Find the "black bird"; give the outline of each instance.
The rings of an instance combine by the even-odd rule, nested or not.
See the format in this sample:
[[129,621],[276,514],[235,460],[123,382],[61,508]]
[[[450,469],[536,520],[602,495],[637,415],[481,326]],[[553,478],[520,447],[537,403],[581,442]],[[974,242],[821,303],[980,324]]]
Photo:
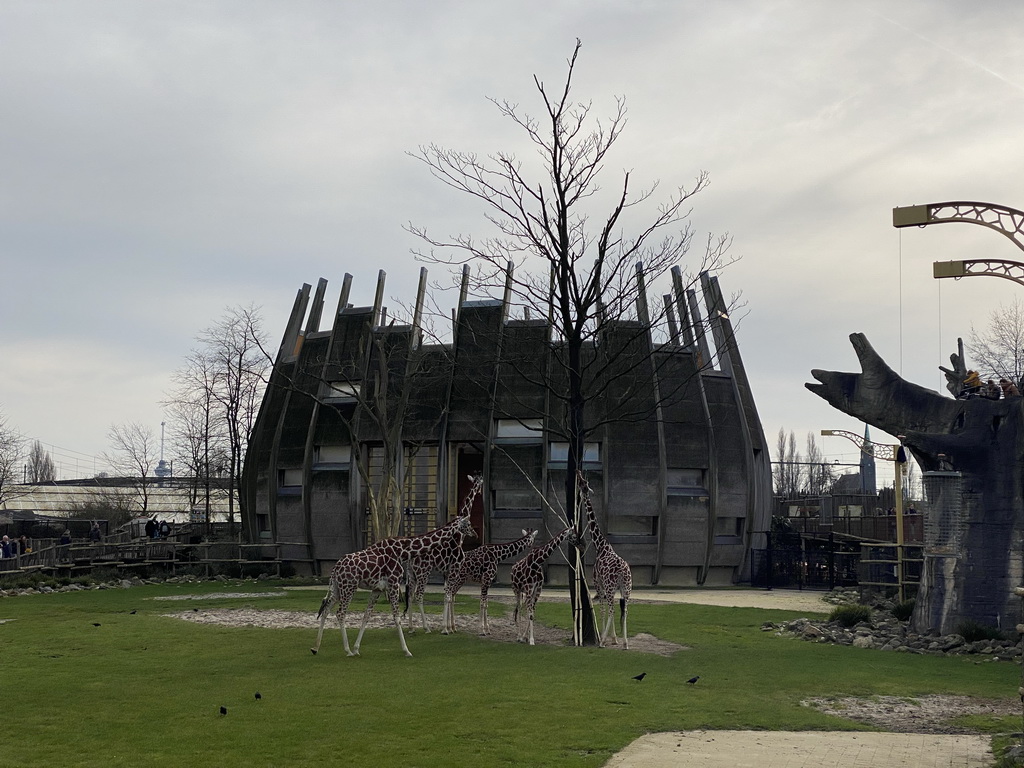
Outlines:
[[645,672],[631,678],[638,681],[642,681],[645,677],[647,673]]
[[255,699],[257,700],[261,700],[262,698],[262,696],[260,692],[258,691],[256,691],[254,695]]
[[137,612],[137,610],[133,610],[129,612],[131,615],[135,615]]
[[98,627],[102,625],[99,623],[93,623],[94,628],[95,627]]
[[219,711],[222,716],[227,714],[227,708],[223,706],[221,706]]
[[700,676],[695,676],[687,680],[687,684],[693,685],[698,681]]

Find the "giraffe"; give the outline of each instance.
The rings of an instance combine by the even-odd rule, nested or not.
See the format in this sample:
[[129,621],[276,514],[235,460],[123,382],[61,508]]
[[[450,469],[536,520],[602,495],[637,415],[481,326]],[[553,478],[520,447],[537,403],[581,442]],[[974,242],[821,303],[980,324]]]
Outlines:
[[591,500],[591,490],[581,471],[577,471],[578,482],[586,507],[588,529],[595,548],[594,579],[597,600],[601,605],[602,619],[604,626],[600,634],[600,644],[604,646],[610,629],[614,645],[619,643],[615,633],[615,621],[613,603],[616,590],[620,593],[620,607],[622,631],[624,646],[628,651],[627,614],[632,585],[631,570],[628,563],[616,553],[601,531],[594,512]]
[[446,623],[441,633],[448,634],[457,631],[455,621],[454,602],[458,592],[466,581],[477,581],[481,584],[480,603],[480,635],[489,635],[487,612],[488,590],[496,575],[498,562],[518,555],[531,547],[536,539],[537,531],[533,529],[524,529],[522,538],[502,544],[483,545],[467,553],[459,568],[450,576],[445,586],[445,611]]
[[511,581],[516,600],[514,619],[517,624],[521,607],[527,618],[527,627],[519,637],[519,642],[527,641],[529,645],[534,645],[533,623],[535,607],[541,592],[544,580],[543,565],[558,545],[564,540],[568,540],[570,544],[575,544],[578,540],[575,530],[570,526],[544,544],[534,548],[522,559],[513,564],[511,571]]
[[[338,605],[336,616],[343,636],[344,647],[348,656],[358,655],[362,637],[377,598],[382,591],[386,593],[391,606],[393,619],[399,634],[401,648],[407,657],[412,655],[407,646],[398,613],[400,590],[407,564],[414,558],[421,557],[429,550],[472,531],[472,526],[468,517],[460,517],[442,527],[416,537],[395,537],[382,540],[362,550],[346,555],[338,561],[332,570],[328,592],[322,601],[318,614],[319,628],[316,643],[311,650],[315,656],[320,646],[328,609],[334,604]],[[356,590],[361,586],[371,591],[354,647],[350,650],[345,621],[349,604]]]
[[[418,606],[424,632],[430,631],[423,605],[423,600],[429,575],[434,570],[440,571],[446,584],[451,574],[461,563],[464,557],[463,544],[464,534],[475,535],[475,531],[470,526],[468,531],[446,540],[439,546],[426,551],[420,556],[410,559],[407,577],[412,586],[407,586],[406,605],[409,628],[412,632],[412,612],[407,608],[410,600]],[[473,504],[483,485],[483,475],[468,476],[472,484],[461,506],[456,518],[469,520]],[[447,602],[443,610],[442,626],[447,626]]]

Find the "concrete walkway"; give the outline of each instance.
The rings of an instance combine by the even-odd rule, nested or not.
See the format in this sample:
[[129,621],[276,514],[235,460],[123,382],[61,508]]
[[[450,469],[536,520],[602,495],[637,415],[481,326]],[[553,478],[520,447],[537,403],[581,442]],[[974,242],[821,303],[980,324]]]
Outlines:
[[[858,732],[697,731],[650,734],[636,740],[606,763],[605,768],[963,768],[987,768],[995,763],[988,736]],[[733,589],[689,589],[667,590],[643,589],[634,593],[634,599],[738,607],[755,607],[828,614],[834,606],[822,600],[823,593],[781,590]]]
[[988,768],[994,761],[987,736],[851,732],[705,731],[650,734],[636,740],[608,761],[604,768],[941,768]]

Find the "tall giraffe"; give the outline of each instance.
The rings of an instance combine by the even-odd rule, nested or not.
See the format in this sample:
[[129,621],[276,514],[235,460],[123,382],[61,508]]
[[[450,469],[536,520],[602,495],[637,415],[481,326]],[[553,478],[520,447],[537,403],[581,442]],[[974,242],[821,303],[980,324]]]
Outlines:
[[596,518],[591,500],[591,490],[582,473],[578,471],[578,484],[586,506],[588,529],[595,548],[594,578],[597,600],[601,605],[602,620],[605,624],[599,640],[604,647],[610,629],[614,644],[618,645],[618,639],[615,633],[615,620],[613,606],[615,593],[619,590],[622,632],[625,650],[628,649],[627,616],[632,584],[631,570],[628,563],[616,553],[601,531]]
[[[412,585],[406,588],[408,627],[412,631],[412,612],[408,610],[409,599],[418,607],[424,632],[430,631],[423,605],[424,595],[430,573],[434,570],[440,571],[446,585],[451,573],[462,563],[464,557],[463,542],[465,534],[461,534],[445,541],[442,545],[427,551],[409,561],[409,580]],[[473,504],[483,485],[483,475],[479,474],[467,477],[473,482],[461,506],[456,519],[470,519]],[[442,627],[447,626],[447,602],[443,610]],[[475,535],[475,531],[469,526],[468,535]]]
[[533,628],[535,607],[540,595],[544,581],[543,565],[558,545],[564,540],[568,540],[570,544],[576,544],[578,539],[574,529],[570,526],[544,544],[534,548],[522,559],[513,564],[511,571],[511,579],[516,601],[514,620],[518,623],[520,608],[528,617],[527,627],[518,638],[520,642],[527,640],[529,645],[535,645]]
[[483,545],[467,553],[460,566],[452,573],[445,586],[445,614],[446,622],[442,632],[446,634],[458,631],[455,623],[454,602],[457,594],[466,581],[475,581],[481,584],[480,603],[480,635],[489,635],[487,605],[489,588],[495,578],[499,562],[518,555],[533,545],[538,531],[531,529],[525,529],[521,538],[507,543]]
[[[391,606],[393,619],[399,634],[401,648],[407,657],[412,655],[407,646],[399,617],[400,588],[409,562],[434,548],[442,545],[473,530],[469,517],[459,517],[441,528],[413,537],[395,537],[382,540],[362,550],[346,555],[338,561],[332,570],[328,591],[318,611],[319,627],[316,643],[311,650],[314,655],[318,653],[329,608],[334,604],[338,605],[336,616],[343,636],[344,647],[348,656],[358,655],[363,634],[377,598],[382,591],[386,593]],[[350,650],[345,622],[349,604],[355,592],[361,586],[371,591],[354,647]]]

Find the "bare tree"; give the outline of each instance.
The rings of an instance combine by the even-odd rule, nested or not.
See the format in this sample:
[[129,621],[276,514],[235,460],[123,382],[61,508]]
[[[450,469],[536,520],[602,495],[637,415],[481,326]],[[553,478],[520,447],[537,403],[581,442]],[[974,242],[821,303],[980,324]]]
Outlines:
[[19,472],[23,454],[24,439],[20,433],[8,424],[7,418],[0,413],[0,504],[21,494],[17,486],[19,479]]
[[131,481],[138,493],[138,502],[143,513],[148,511],[149,487],[155,480],[150,474],[157,461],[159,453],[158,441],[152,429],[146,426],[133,422],[121,425],[113,425],[108,434],[112,452],[103,454],[104,459],[114,470],[117,474]]
[[259,309],[251,306],[228,307],[220,319],[197,335],[197,346],[174,376],[175,385],[165,402],[172,414],[172,439],[177,457],[188,469],[193,479],[193,502],[203,498],[209,515],[212,477],[228,477],[229,521],[234,522],[235,500],[240,498],[241,476],[246,450],[262,397],[268,361],[264,353],[265,339]]
[[979,331],[972,325],[968,338],[968,349],[970,356],[983,379],[1006,379],[1019,385],[1024,377],[1024,302],[1015,297],[1009,305],[1001,305],[990,313],[987,327]]
[[817,444],[814,432],[808,432],[807,436],[805,461],[806,465],[806,480],[805,489],[807,494],[811,496],[820,496],[829,492],[835,480],[832,466],[826,463],[823,453]]
[[780,428],[777,436],[776,447],[776,460],[773,471],[776,496],[787,499],[799,496],[803,484],[802,479],[802,458],[797,449],[795,435],[791,430],[787,435],[784,428]]
[[215,374],[213,360],[201,350],[193,350],[186,359],[186,363],[173,374],[174,387],[164,404],[168,409],[171,427],[170,436],[173,455],[189,479],[190,502],[193,507],[202,502],[208,524],[212,503],[212,479],[224,473],[219,468],[230,464],[226,458],[228,439],[226,421],[219,412],[218,402],[214,399]]
[[[515,154],[503,152],[484,157],[431,144],[414,153],[441,182],[482,202],[495,235],[478,241],[468,234],[437,240],[422,227],[408,227],[432,248],[420,258],[446,264],[475,263],[474,291],[512,296],[516,302],[553,319],[552,369],[537,380],[560,406],[561,416],[555,429],[568,444],[564,503],[582,539],[584,520],[577,507],[576,471],[582,464],[585,441],[615,409],[594,410],[592,404],[611,394],[610,382],[616,382],[616,420],[645,418],[651,414],[651,399],[633,396],[652,379],[638,375],[638,366],[656,366],[655,357],[638,361],[633,342],[664,331],[665,312],[649,312],[646,290],[682,260],[689,250],[693,233],[688,221],[690,199],[709,184],[709,176],[701,171],[690,189],[679,187],[662,202],[649,208],[658,184],[634,191],[630,172],[626,171],[606,201],[606,213],[594,215],[601,196],[598,182],[610,152],[626,124],[625,102],[620,97],[606,122],[592,117],[590,104],[575,102],[570,91],[581,43],[577,40],[563,85],[551,92],[536,75],[533,80],[545,112],[540,119],[522,113],[514,102],[491,99],[501,114],[524,131],[540,163],[531,172]],[[597,642],[579,546],[570,562],[575,641],[581,645]],[[730,241],[727,237],[708,240],[700,271],[721,265]],[[623,339],[624,324],[618,324],[619,337],[609,344],[611,327],[624,319],[633,323]]]
[[30,450],[27,466],[27,483],[40,483],[51,482],[56,479],[56,473],[53,461],[49,453],[45,449],[40,441],[35,440]]

